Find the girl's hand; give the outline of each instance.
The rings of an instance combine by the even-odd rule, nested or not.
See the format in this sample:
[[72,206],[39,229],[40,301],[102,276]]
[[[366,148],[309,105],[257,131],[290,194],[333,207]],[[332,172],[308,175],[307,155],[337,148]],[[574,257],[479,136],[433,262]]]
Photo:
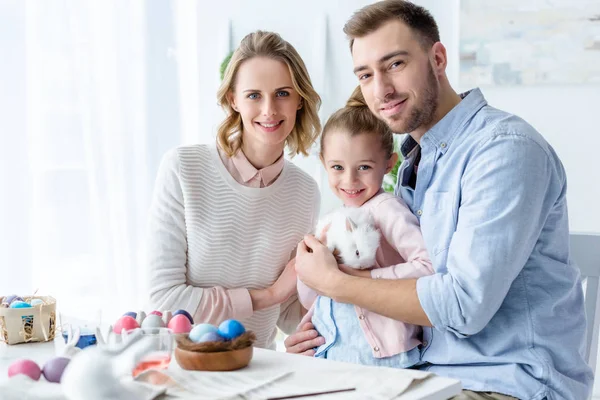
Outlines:
[[312,357],[316,353],[313,349],[326,343],[323,337],[319,336],[312,323],[308,322],[301,327],[294,333],[285,339],[284,344],[288,353],[294,353]]
[[346,274],[358,277],[368,278],[372,278],[371,271],[369,270],[361,270],[350,267],[343,264],[339,264],[339,269]]

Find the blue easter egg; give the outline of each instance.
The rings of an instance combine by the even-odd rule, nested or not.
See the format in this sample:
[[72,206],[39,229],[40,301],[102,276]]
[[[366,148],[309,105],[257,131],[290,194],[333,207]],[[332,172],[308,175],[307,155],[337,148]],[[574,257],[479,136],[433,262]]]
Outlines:
[[31,306],[29,303],[22,301],[13,301],[10,306],[10,308],[31,308]]
[[225,339],[216,332],[209,332],[205,334],[198,340],[198,343],[211,342],[221,342],[225,340]]
[[44,304],[43,300],[39,299],[35,298],[37,299],[32,299],[30,302],[31,306],[43,305]]
[[189,320],[191,324],[195,324],[194,323],[192,316],[186,310],[180,309],[179,309],[172,314],[173,317],[177,315],[183,315]]
[[126,312],[126,313],[122,315],[125,316],[129,316],[135,319],[137,318],[137,313],[135,312]]
[[240,322],[236,320],[231,319],[222,322],[218,328],[218,334],[228,340],[232,340],[242,335],[245,331],[244,326]]
[[198,343],[202,337],[206,334],[211,332],[216,333],[217,333],[217,329],[218,328],[213,325],[205,323],[195,325],[189,334],[189,338],[194,342]]
[[[96,345],[97,343],[97,339],[95,333],[90,329],[84,327],[80,329],[80,337],[78,341],[75,346],[80,349],[83,349],[89,346]],[[68,342],[68,332],[64,331],[62,334],[65,344]]]

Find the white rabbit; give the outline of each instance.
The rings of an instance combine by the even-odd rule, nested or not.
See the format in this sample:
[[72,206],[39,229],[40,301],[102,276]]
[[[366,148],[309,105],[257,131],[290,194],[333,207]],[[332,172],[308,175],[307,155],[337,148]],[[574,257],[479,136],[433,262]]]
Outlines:
[[[380,232],[375,229],[372,217],[368,212],[357,208],[341,208],[329,214],[319,221],[317,225],[316,232],[317,238],[326,244],[329,249],[337,256],[339,262],[355,269],[364,269],[373,267],[375,264],[375,258],[376,252],[379,246],[380,236]],[[330,226],[325,235],[322,233],[327,226]]]
[[120,400],[137,400],[154,399],[165,392],[165,388],[153,386],[137,384],[131,380],[132,371],[142,357],[149,353],[156,346],[151,338],[142,334],[141,330],[137,329],[128,336],[126,341],[112,347],[99,346],[90,346],[77,354],[66,367],[61,380],[61,384],[65,398],[71,400],[101,400],[105,399]]

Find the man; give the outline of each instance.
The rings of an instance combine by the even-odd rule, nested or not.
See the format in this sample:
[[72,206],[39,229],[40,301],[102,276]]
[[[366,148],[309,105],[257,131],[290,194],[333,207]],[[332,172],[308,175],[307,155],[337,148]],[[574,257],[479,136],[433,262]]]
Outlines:
[[[351,303],[389,317],[424,327],[421,355],[422,368],[438,374],[460,379],[466,391],[458,399],[586,399],[591,391],[593,376],[583,357],[585,318],[579,272],[569,258],[565,171],[556,154],[543,137],[522,119],[491,107],[478,89],[459,95],[451,88],[446,75],[447,56],[434,20],[427,10],[406,1],[390,0],[367,6],[356,13],[343,29],[349,37],[355,72],[369,109],[397,132],[410,133],[401,147],[405,160],[398,175],[397,191],[420,220],[422,231],[437,274],[417,279],[377,279],[376,271],[340,271],[331,252],[312,236],[307,236],[297,249],[296,268],[299,279],[319,293],[340,302]],[[309,326],[285,340],[289,352],[305,352],[318,343],[317,333]]]

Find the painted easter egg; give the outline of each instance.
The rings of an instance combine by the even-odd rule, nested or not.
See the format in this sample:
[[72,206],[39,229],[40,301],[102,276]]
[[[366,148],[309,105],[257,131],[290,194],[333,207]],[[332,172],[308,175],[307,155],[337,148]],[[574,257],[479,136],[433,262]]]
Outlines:
[[22,301],[20,301],[16,300],[18,301],[14,301],[10,304],[10,308],[30,308],[32,307],[29,303]]
[[43,375],[47,381],[56,383],[60,383],[63,373],[70,360],[69,358],[61,357],[56,357],[46,362],[42,370]]
[[188,319],[191,324],[194,324],[194,321],[190,313],[189,314],[186,310],[180,309],[173,313],[173,317],[177,315],[184,315]]
[[4,302],[8,303],[9,305],[14,301],[25,301],[20,296],[16,295],[9,295],[11,296],[7,296],[4,300]]
[[169,322],[168,327],[170,329],[176,334],[189,333],[192,327],[191,323],[186,316],[180,314],[173,316]]
[[41,371],[38,365],[34,361],[26,359],[22,359],[14,362],[9,366],[8,373],[9,378],[19,374],[23,374],[29,377],[34,380],[38,381],[41,375]]
[[150,311],[149,315],[156,315],[160,317],[164,316],[163,315],[163,313],[157,310],[155,310],[151,312]]
[[44,301],[41,299],[35,298],[30,301],[30,305],[33,307],[44,304]]
[[221,342],[226,340],[216,332],[209,332],[200,337],[197,343],[214,342]]
[[126,312],[126,313],[122,315],[125,316],[129,316],[135,319],[136,317],[137,319],[137,313],[135,312]]
[[120,334],[124,328],[127,331],[133,330],[139,328],[140,326],[135,319],[130,316],[121,316],[115,323],[113,330],[114,333]]
[[238,321],[233,319],[222,321],[218,328],[218,334],[224,338],[228,340],[232,340],[238,337],[244,333],[245,329],[243,325]]
[[155,314],[150,314],[146,316],[146,318],[142,321],[141,328],[147,329],[150,328],[160,328],[165,326],[165,325],[161,317]]
[[189,334],[189,339],[196,343],[200,342],[200,339],[206,334],[211,332],[216,333],[218,328],[211,324],[203,323],[197,325],[193,327]]

